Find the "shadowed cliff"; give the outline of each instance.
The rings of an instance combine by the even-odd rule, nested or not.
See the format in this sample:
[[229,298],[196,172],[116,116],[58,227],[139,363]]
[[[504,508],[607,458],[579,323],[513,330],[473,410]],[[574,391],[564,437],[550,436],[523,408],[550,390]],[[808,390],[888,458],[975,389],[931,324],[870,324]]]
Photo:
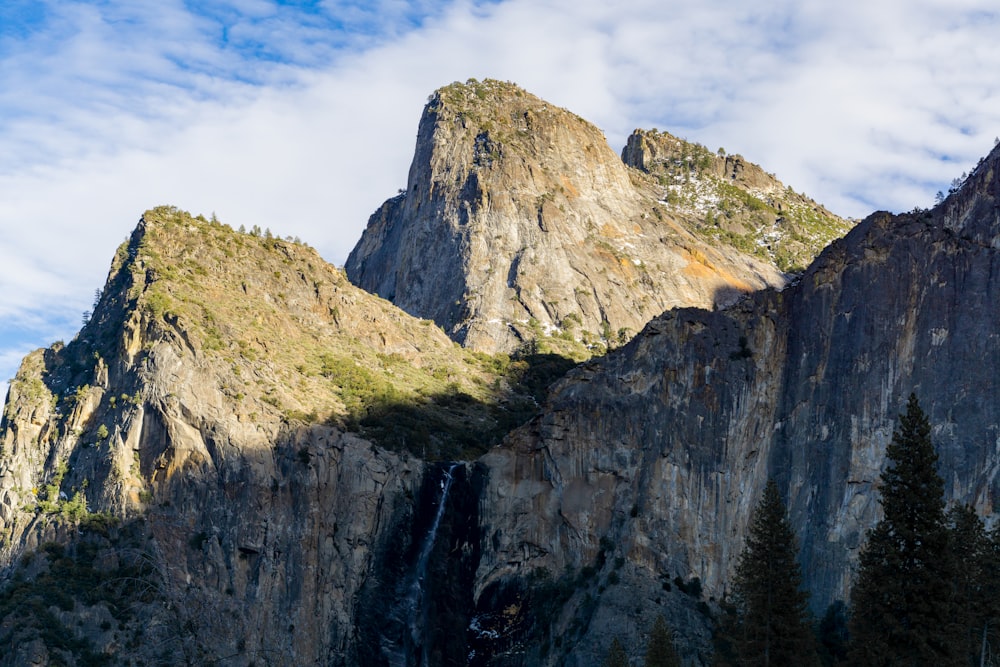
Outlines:
[[[800,539],[805,580],[817,610],[846,595],[864,532],[879,517],[875,486],[899,409],[913,390],[930,416],[948,496],[992,514],[998,488],[1000,297],[1000,151],[985,159],[960,189],[932,211],[872,215],[827,249],[787,288],[752,292],[721,309],[671,309],[639,289],[651,265],[629,249],[659,236],[655,213],[577,239],[585,254],[560,301],[558,264],[527,253],[556,228],[634,199],[598,201],[599,183],[655,190],[654,177],[607,164],[562,183],[554,147],[539,164],[522,161],[539,138],[601,153],[595,132],[535,98],[493,84],[444,89],[424,115],[441,170],[410,179],[415,191],[391,202],[369,230],[392,240],[377,247],[463,252],[464,235],[434,237],[443,227],[422,226],[419,240],[395,226],[394,207],[442,206],[425,221],[486,228],[483,209],[528,212],[533,235],[494,234],[497,244],[525,249],[523,259],[496,271],[519,285],[509,314],[467,329],[495,342],[536,341],[521,355],[489,355],[460,347],[436,326],[356,287],[307,247],[265,234],[245,234],[165,206],[148,212],[117,253],[92,318],[73,341],[29,354],[13,382],[0,427],[0,646],[0,665],[85,660],[141,664],[368,664],[371,659],[490,665],[596,665],[614,636],[638,648],[654,615],[665,614],[687,661],[708,662],[710,621],[740,551],[750,511],[769,476],[778,481]],[[567,371],[573,363],[539,348],[568,339],[543,334],[554,322],[580,333],[616,325],[609,302],[638,318],[656,314],[626,346]],[[475,271],[458,263],[427,274],[376,273],[397,291],[408,285],[444,295],[448,311],[486,313]],[[715,257],[731,257],[732,247],[696,253],[695,232],[673,229],[688,250],[681,276],[708,270],[707,306],[738,296]],[[457,112],[449,95],[477,98],[511,94],[526,105],[479,140],[486,118]],[[530,206],[472,186],[519,164],[541,184]],[[449,192],[456,180],[485,208],[452,210],[451,196],[423,199],[424,188]],[[392,616],[422,580],[414,614]],[[443,127],[461,147],[449,153]],[[589,352],[611,341],[601,332]],[[521,133],[522,122],[549,129]],[[538,291],[520,281],[533,274]]]
[[[1000,487],[997,445],[1000,428],[1000,321],[995,304],[1000,293],[1000,150],[995,150],[973,172],[962,188],[933,210],[900,215],[875,213],[821,254],[800,279],[786,289],[758,292],[723,310],[677,309],[656,318],[624,348],[583,365],[555,386],[540,416],[481,459],[490,472],[481,516],[489,531],[478,577],[481,595],[537,572],[557,573],[589,566],[609,543],[625,561],[623,572],[641,601],[599,597],[595,616],[604,630],[588,634],[570,653],[573,657],[597,651],[640,619],[665,608],[650,595],[663,577],[700,578],[707,596],[722,597],[742,546],[749,515],[768,477],[778,480],[800,541],[805,583],[817,611],[847,596],[864,534],[880,518],[876,487],[889,440],[908,393],[915,391],[930,418],[948,500],[971,503],[981,514],[992,515]],[[568,627],[557,619],[555,633]]]
[[[117,617],[111,600],[68,597],[61,619],[40,608],[41,623],[16,621],[27,616],[6,605],[2,638],[14,647],[6,664],[66,660],[68,648],[52,638],[66,634],[95,655],[152,665],[164,651],[167,664],[224,660],[229,664],[352,664],[358,600],[384,550],[393,548],[397,527],[424,520],[414,499],[425,482],[426,460],[476,456],[535,413],[548,383],[572,365],[562,358],[490,356],[462,350],[430,322],[410,317],[389,303],[357,289],[310,248],[265,234],[245,234],[167,206],[148,211],[130,238],[118,250],[91,319],[73,341],[29,354],[13,382],[0,427],[0,581],[48,576],[42,558],[35,569],[18,569],[18,563],[51,542],[73,554],[91,548],[76,533],[92,523],[124,527],[96,541],[110,572],[139,555],[152,569],[157,596],[128,619]],[[154,608],[168,608],[163,633],[147,626]],[[100,619],[73,630],[73,615]]]

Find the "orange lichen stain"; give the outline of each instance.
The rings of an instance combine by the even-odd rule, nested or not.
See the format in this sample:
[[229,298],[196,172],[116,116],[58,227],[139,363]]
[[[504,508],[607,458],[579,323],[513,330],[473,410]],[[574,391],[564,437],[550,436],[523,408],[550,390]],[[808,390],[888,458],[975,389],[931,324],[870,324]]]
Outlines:
[[710,269],[715,270],[714,266],[702,252],[696,249],[692,249],[687,251],[689,259],[704,265]]
[[666,215],[657,221],[665,225],[670,229],[684,237],[690,237],[690,232],[682,226],[671,216]]
[[683,268],[682,272],[686,275],[698,278],[709,278],[716,275],[714,271],[702,263],[689,261],[689,263]]
[[629,280],[634,280],[636,276],[635,266],[630,259],[623,257],[617,260],[621,271]]
[[684,268],[683,273],[690,276],[698,278],[708,278],[717,275],[718,271],[700,250],[684,248],[684,259],[688,262]]
[[747,283],[728,272],[717,267],[710,262],[704,253],[696,249],[685,249],[684,257],[688,262],[682,271],[686,275],[701,279],[714,277],[720,279],[729,286],[744,292],[750,292],[754,289]]
[[618,237],[624,235],[618,228],[614,226],[609,223],[604,223],[600,228],[599,232],[602,237],[609,238],[613,238]]
[[615,265],[618,263],[618,259],[613,253],[606,249],[601,247],[597,247],[593,249],[595,257],[607,264]]
[[616,268],[618,273],[630,281],[636,279],[636,273],[635,268],[630,258],[618,256],[605,248],[599,246],[594,249],[594,256],[602,262],[610,267]]
[[749,293],[755,290],[747,283],[724,271],[718,273],[722,279],[729,285],[741,291]]
[[572,184],[566,175],[561,175],[560,178],[562,185],[566,192],[567,199],[571,199],[577,197],[579,197],[580,193],[578,189]]

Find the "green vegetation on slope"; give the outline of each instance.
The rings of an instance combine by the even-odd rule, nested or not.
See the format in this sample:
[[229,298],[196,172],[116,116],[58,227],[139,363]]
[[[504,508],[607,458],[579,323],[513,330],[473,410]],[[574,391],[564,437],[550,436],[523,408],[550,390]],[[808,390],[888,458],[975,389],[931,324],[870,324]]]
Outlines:
[[848,231],[853,224],[836,216],[812,200],[783,185],[774,177],[737,155],[727,156],[722,148],[714,153],[702,145],[684,140],[654,129],[649,131],[637,131],[630,140],[630,147],[645,156],[641,168],[651,175],[661,191],[662,201],[672,210],[692,217],[697,231],[707,237],[730,245],[743,252],[771,262],[785,272],[801,272],[821,250]]
[[131,297],[155,331],[178,342],[212,365],[221,391],[250,419],[276,416],[288,422],[326,422],[354,430],[393,450],[405,449],[428,459],[472,458],[532,416],[548,384],[566,372],[576,362],[556,354],[484,355],[462,349],[426,320],[412,318],[385,301],[352,287],[340,271],[324,262],[311,248],[270,235],[241,234],[222,224],[195,218],[172,207],[161,207],[145,213],[143,233],[136,249],[124,244],[115,263],[132,273]]
[[[0,665],[14,665],[29,657],[39,659],[44,649],[46,664],[92,666],[126,664],[121,658],[139,649],[150,650],[157,645],[168,656],[175,648],[183,629],[169,623],[173,616],[164,609],[161,579],[147,554],[138,549],[135,531],[84,524],[81,533],[67,544],[46,543],[36,552],[28,551],[12,569],[10,582],[0,593],[0,645],[6,647]],[[148,625],[140,619],[150,612],[168,622]]]

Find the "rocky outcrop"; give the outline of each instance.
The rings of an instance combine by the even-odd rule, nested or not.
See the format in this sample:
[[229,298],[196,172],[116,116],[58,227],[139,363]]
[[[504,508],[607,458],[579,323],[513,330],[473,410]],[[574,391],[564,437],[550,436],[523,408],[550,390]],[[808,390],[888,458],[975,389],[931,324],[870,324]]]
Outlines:
[[[150,211],[118,253],[94,315],[73,342],[29,355],[13,382],[0,429],[0,578],[0,621],[5,649],[0,665],[72,663],[72,656],[109,654],[120,664],[203,664],[224,659],[229,664],[371,664],[357,650],[358,619],[371,616],[365,591],[394,579],[377,565],[422,536],[406,529],[425,521],[415,500],[423,487],[437,486],[436,472],[406,451],[389,452],[347,431],[354,405],[371,410],[377,387],[416,410],[419,390],[431,394],[448,385],[453,402],[503,381],[478,370],[474,359],[433,327],[356,288],[307,246],[243,233],[165,207]],[[52,589],[72,589],[71,567],[105,583],[75,597]],[[18,599],[6,596],[27,578],[42,606],[18,607]],[[469,426],[461,405],[450,407]]]
[[678,168],[693,172],[702,172],[731,181],[746,191],[756,190],[771,193],[781,193],[786,187],[772,175],[767,173],[758,165],[749,162],[740,155],[727,155],[723,149],[713,153],[703,146],[681,139],[663,131],[637,129],[630,135],[622,152],[622,160],[627,165],[654,175],[679,175]]
[[[645,209],[657,152],[647,176],[611,160],[597,130],[511,86],[489,82],[445,88],[427,106],[409,188],[375,216],[350,265],[394,299],[414,299],[472,347],[502,348],[555,324],[578,331],[627,326],[687,288],[716,304],[722,293],[742,296],[722,309],[681,308],[657,314],[627,346],[576,367],[543,398],[540,388],[566,369],[544,354],[513,359],[464,350],[437,328],[356,287],[308,247],[259,233],[245,234],[165,206],[148,212],[118,253],[92,318],[72,342],[29,354],[13,382],[0,427],[0,618],[1,665],[83,662],[102,653],[123,664],[429,664],[594,666],[615,635],[638,653],[655,615],[665,614],[689,663],[706,664],[713,606],[725,592],[752,508],[769,476],[779,483],[802,547],[802,563],[815,610],[845,596],[865,531],[879,517],[876,486],[897,413],[912,390],[930,416],[948,496],[992,515],[1000,484],[1000,322],[994,308],[1000,288],[1000,148],[983,161],[962,187],[933,211],[872,215],[831,246],[790,286],[744,293],[729,249],[713,250],[661,208]],[[688,252],[674,279],[650,267]],[[745,165],[734,180],[759,189],[765,177]],[[420,275],[416,256],[433,251],[440,260]],[[398,272],[383,269],[409,252]]]
[[727,155],[723,148],[713,153],[705,147],[654,129],[634,131],[622,152],[622,159],[628,165],[652,175],[659,189],[659,198],[675,216],[684,217],[701,236],[730,244],[747,253],[773,263],[783,271],[799,273],[832,241],[844,235],[853,224],[829,212],[822,205],[784,185],[774,176],[740,155]]
[[624,560],[635,600],[624,606],[619,600],[598,598],[595,607],[613,621],[583,635],[565,664],[589,664],[585,656],[666,604],[650,600],[663,578],[700,578],[706,596],[722,597],[742,544],[751,509],[769,476],[779,483],[801,544],[804,575],[816,611],[847,595],[866,530],[878,519],[877,483],[896,418],[913,391],[930,417],[948,499],[973,504],[981,514],[992,515],[1000,488],[1000,408],[994,399],[1000,389],[1000,323],[994,305],[1000,289],[1000,150],[995,150],[973,173],[964,187],[934,210],[901,215],[873,214],[831,247],[790,288],[758,292],[721,311],[678,309],[654,319],[626,348],[585,364],[557,385],[539,417],[481,460],[491,473],[480,507],[487,534],[477,582],[481,596],[539,570],[557,574],[601,562],[607,544]]
[[371,218],[365,232],[344,266],[353,283],[388,299],[409,313],[434,320],[453,338],[471,349],[508,352],[547,334],[562,333],[592,347],[616,344],[667,308],[684,305],[711,306],[730,303],[748,291],[785,284],[786,277],[771,262],[755,258],[725,242],[697,234],[687,218],[671,214],[653,180],[625,166],[608,145],[600,130],[568,111],[555,107],[509,83],[471,81],[442,88],[431,97],[420,121],[415,152],[405,192],[386,202]]

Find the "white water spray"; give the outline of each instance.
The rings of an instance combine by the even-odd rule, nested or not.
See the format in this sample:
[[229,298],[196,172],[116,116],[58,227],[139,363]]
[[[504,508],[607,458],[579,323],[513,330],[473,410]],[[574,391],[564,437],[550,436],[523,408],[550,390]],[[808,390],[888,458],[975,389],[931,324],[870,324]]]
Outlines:
[[[425,641],[424,633],[428,621],[425,582],[430,558],[445,511],[449,493],[454,479],[454,470],[461,464],[453,462],[444,473],[440,483],[440,493],[434,518],[422,541],[416,562],[407,582],[401,610],[405,614],[408,633],[408,641],[401,655],[397,653],[391,661],[394,667],[427,667],[429,663],[429,642]],[[419,646],[419,662],[413,662]]]

